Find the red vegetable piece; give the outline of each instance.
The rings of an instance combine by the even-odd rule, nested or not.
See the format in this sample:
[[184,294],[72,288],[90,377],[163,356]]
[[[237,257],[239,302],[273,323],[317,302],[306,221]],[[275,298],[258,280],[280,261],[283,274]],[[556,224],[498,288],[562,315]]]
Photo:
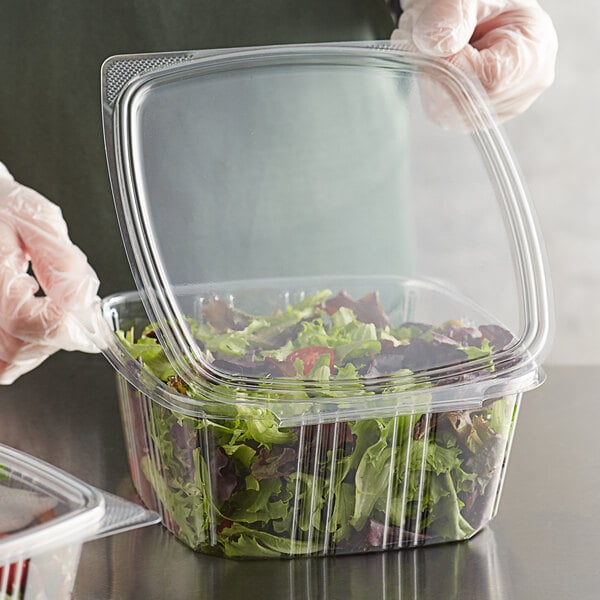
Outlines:
[[[29,560],[24,561],[18,580],[17,578],[19,567],[18,563],[11,563],[8,567],[7,593],[11,594],[15,591],[23,589],[26,579]],[[4,579],[4,569],[7,567],[0,567],[0,582]],[[0,533],[0,539],[9,536],[5,533]]]
[[328,354],[330,358],[330,369],[333,369],[334,365],[334,359],[335,359],[333,350],[329,348],[321,346],[308,346],[310,347],[301,348],[292,352],[286,357],[286,361],[293,363],[299,358],[303,364],[303,375],[308,375],[315,365],[320,356],[324,354]]

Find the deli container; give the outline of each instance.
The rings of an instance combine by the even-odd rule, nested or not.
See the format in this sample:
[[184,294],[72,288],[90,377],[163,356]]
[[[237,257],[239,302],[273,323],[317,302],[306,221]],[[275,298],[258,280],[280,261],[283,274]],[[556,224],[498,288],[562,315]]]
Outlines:
[[311,556],[371,552],[468,539],[484,527],[497,512],[522,394],[543,383],[541,364],[549,343],[550,317],[547,274],[535,219],[511,151],[477,82],[447,61],[427,58],[386,43],[352,43],[121,56],[108,59],[102,71],[105,144],[116,210],[137,290],[105,298],[99,330],[104,353],[117,370],[119,397],[133,481],[145,505],[160,513],[164,525],[193,550],[235,558]]
[[49,464],[6,446],[0,444],[0,599],[5,600],[54,600],[71,597],[77,571],[82,544],[88,541],[158,522],[158,515],[140,506],[103,491],[98,490]]

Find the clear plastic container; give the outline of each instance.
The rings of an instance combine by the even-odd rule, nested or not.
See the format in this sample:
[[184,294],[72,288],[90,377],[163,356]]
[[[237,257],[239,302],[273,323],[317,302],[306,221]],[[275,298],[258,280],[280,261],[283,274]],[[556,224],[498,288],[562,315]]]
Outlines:
[[14,449],[0,445],[0,598],[8,600],[53,600],[70,597],[75,580],[82,544],[87,541],[159,522],[158,515],[144,508],[86,484],[55,467]]
[[119,392],[134,481],[144,501],[160,513],[164,524],[193,549],[234,557],[323,555],[372,551],[466,539],[481,529],[496,513],[521,395],[544,381],[540,364],[548,345],[550,324],[547,279],[536,224],[515,163],[481,90],[468,76],[445,61],[428,59],[383,43],[310,45],[110,58],[103,67],[104,127],[108,162],[119,221],[138,290],[104,300],[103,350],[120,375]]
[[[433,384],[415,379],[413,384],[394,389],[377,382],[356,388],[352,395],[343,395],[314,380],[306,394],[292,393],[287,400],[275,396],[270,406],[242,395],[226,404],[188,387],[168,364],[158,343],[141,355],[155,368],[162,362],[168,384],[161,383],[124,349],[113,354],[113,361],[119,360],[119,397],[134,485],[146,505],[159,512],[166,527],[194,550],[239,558],[339,554],[387,550],[470,538],[484,526],[497,510],[522,392],[538,383],[539,373],[528,370],[504,378],[498,373],[492,391],[487,381],[480,382],[479,395],[468,371],[439,386],[448,388],[446,397],[432,411]],[[143,331],[149,324],[138,292],[108,297],[104,302],[104,314],[116,331]],[[445,305],[451,307],[457,300],[448,295]],[[416,282],[410,282],[411,292],[422,287]],[[202,289],[194,289],[194,295],[202,300]]]

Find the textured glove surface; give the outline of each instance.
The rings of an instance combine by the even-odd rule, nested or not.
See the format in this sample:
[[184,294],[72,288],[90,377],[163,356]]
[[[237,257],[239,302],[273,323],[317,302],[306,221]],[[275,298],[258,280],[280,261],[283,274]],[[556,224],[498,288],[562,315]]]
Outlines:
[[451,58],[453,63],[476,75],[483,85],[499,120],[505,120],[524,112],[554,80],[556,56],[558,47],[557,35],[550,17],[535,0],[403,0],[402,5],[404,11],[392,36],[392,40],[431,56]]
[[[2,168],[0,172],[0,384],[10,383],[22,374],[32,369],[59,349],[98,352],[80,324],[92,321],[99,312],[98,279],[82,251],[73,244],[69,237],[66,224],[58,207],[38,193],[18,183]],[[41,287],[45,295],[37,295]]]

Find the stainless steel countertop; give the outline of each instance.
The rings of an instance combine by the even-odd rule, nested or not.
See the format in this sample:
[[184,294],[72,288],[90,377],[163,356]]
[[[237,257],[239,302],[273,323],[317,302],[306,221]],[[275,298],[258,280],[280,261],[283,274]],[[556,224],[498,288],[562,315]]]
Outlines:
[[[524,396],[498,516],[486,530],[467,542],[365,556],[241,562],[199,555],[189,550],[159,525],[84,544],[73,599],[78,600],[233,599],[377,600],[435,599],[452,600],[589,600],[600,597],[600,367],[550,367],[546,384]],[[112,369],[100,356],[60,353],[11,386],[0,387],[0,441],[52,463],[94,485],[126,497],[135,498],[128,471]]]

